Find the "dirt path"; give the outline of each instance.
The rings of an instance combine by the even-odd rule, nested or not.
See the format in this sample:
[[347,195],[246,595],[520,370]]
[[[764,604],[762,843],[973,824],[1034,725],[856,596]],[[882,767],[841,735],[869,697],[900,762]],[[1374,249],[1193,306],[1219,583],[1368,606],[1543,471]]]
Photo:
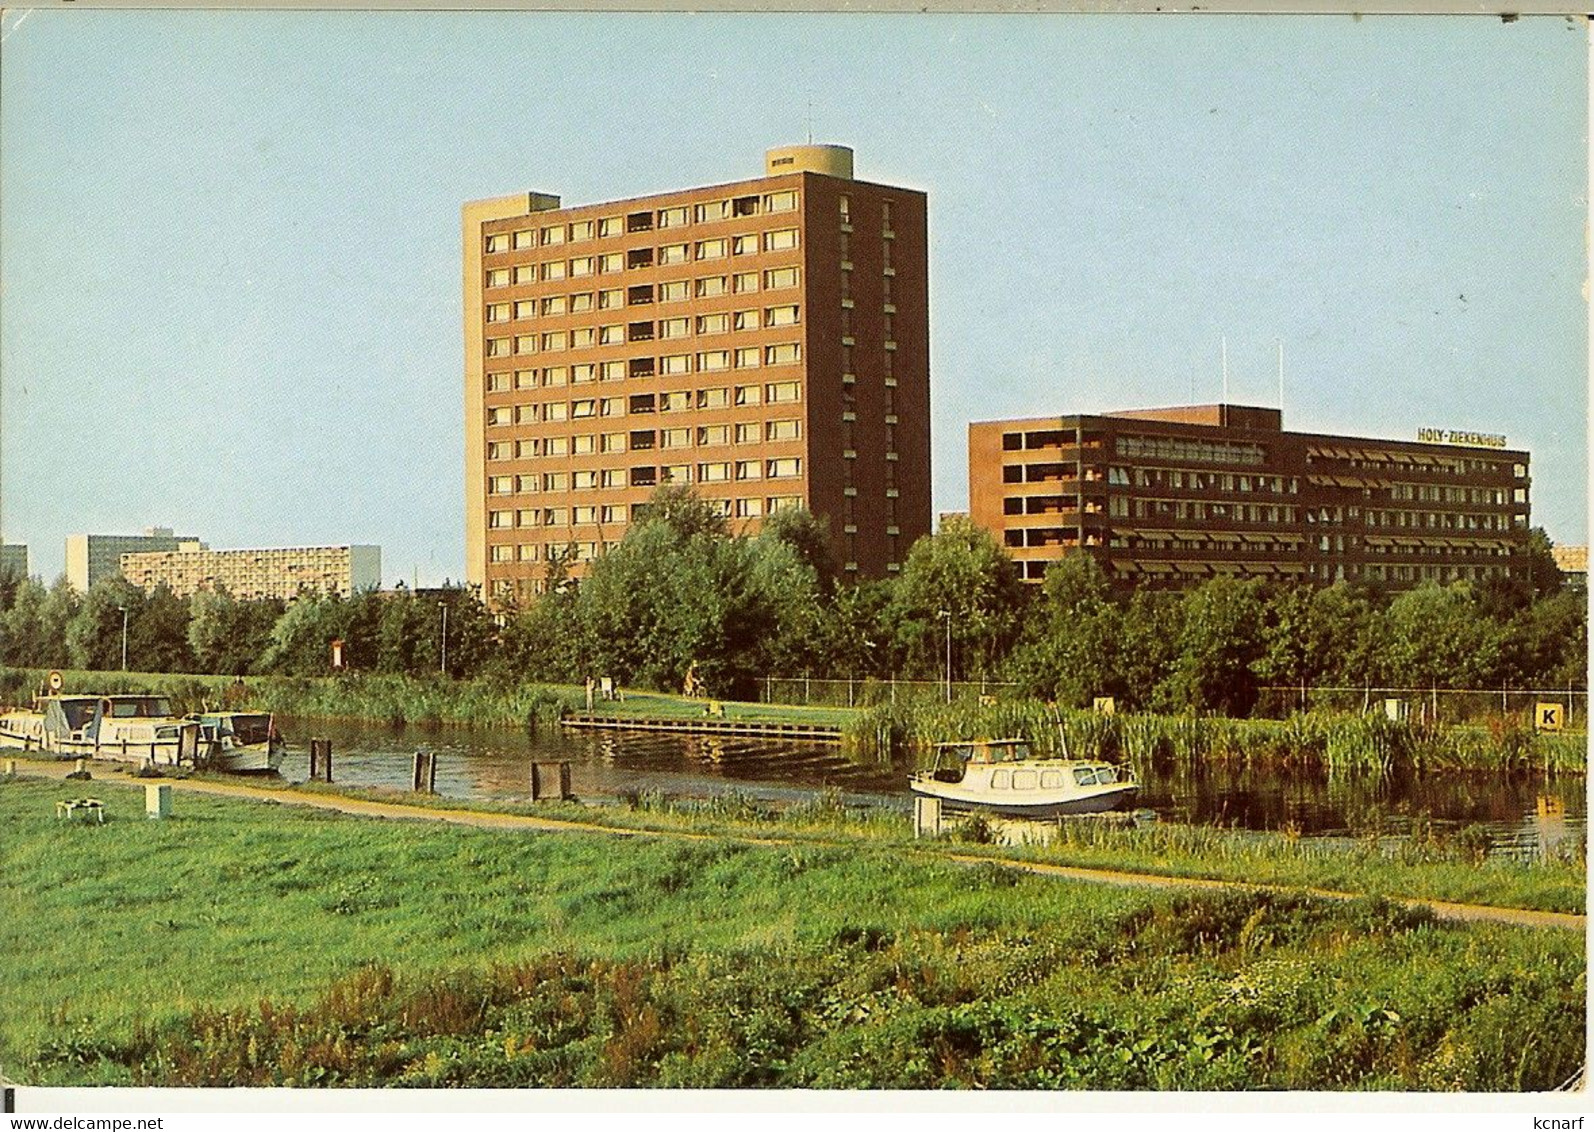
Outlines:
[[[733,840],[745,844],[772,846],[799,844],[793,839],[695,833],[690,831],[625,829],[588,822],[395,803],[245,784],[195,779],[161,779],[175,790],[254,801],[268,801],[359,816],[401,820],[435,821],[486,829],[599,834],[622,837],[647,837],[689,841]],[[1297,892],[1324,899],[1353,900],[1358,894],[1334,890],[1267,885],[1048,864],[1021,859],[915,849],[915,856],[967,865],[990,864],[1045,877],[1119,886],[1221,890],[1256,888],[1278,892]],[[1586,931],[1586,915],[1528,910],[1423,899],[1390,898],[1408,906],[1428,906],[1440,919]],[[19,774],[63,780],[73,767],[71,762],[16,759]],[[100,776],[83,785],[85,792],[102,784],[132,789],[153,782],[123,777],[99,767]],[[845,842],[800,842],[841,848]]]

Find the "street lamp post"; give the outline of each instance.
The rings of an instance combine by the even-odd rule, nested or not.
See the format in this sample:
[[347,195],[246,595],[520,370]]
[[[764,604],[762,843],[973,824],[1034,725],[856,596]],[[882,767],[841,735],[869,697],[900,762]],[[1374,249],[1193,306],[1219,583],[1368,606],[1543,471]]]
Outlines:
[[127,671],[128,665],[127,653],[128,647],[128,611],[126,607],[118,607],[122,615],[121,665],[123,672]]
[[949,705],[952,700],[951,657],[951,611],[943,609],[939,611],[938,616],[945,622],[946,630],[945,677],[945,700]]
[[440,671],[445,677],[447,673],[447,618],[448,610],[445,602],[439,601],[439,606],[441,613],[441,648]]

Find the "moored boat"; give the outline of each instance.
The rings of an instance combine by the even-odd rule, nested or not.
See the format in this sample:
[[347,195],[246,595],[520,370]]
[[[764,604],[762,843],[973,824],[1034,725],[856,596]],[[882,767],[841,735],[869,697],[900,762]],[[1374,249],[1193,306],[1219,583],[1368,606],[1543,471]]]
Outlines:
[[[56,694],[37,698],[33,710],[17,709],[0,714],[0,747],[39,751],[65,758],[86,757],[168,765],[190,760],[198,729],[173,715],[168,697],[155,695],[116,695],[108,696]],[[190,730],[185,748],[185,728]]]
[[1018,817],[1046,818],[1071,814],[1098,813],[1128,807],[1140,788],[1133,771],[1104,761],[1066,758],[1031,759],[1029,744],[1019,738],[938,743],[933,768],[913,775],[909,784],[914,793],[935,798],[952,807]]
[[199,724],[199,760],[202,765],[230,772],[276,772],[286,757],[286,742],[275,726],[273,716],[264,712],[222,711],[197,713],[187,718]]

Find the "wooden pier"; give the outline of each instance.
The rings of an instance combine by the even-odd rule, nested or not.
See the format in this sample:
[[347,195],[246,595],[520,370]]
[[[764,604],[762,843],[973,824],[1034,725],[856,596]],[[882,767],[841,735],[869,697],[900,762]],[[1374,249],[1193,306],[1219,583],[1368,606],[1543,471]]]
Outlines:
[[818,724],[734,720],[714,717],[674,719],[578,714],[568,714],[560,720],[562,726],[614,730],[660,732],[693,735],[713,735],[841,743],[842,735],[840,727]]

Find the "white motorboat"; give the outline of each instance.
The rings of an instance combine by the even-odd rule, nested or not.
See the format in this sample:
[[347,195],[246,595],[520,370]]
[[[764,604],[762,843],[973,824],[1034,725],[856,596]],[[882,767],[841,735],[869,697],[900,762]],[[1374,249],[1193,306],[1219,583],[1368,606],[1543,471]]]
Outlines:
[[0,714],[0,747],[44,752],[64,758],[87,757],[166,765],[192,762],[198,727],[173,716],[169,698],[156,695],[50,695],[37,698],[33,710],[16,709]]
[[287,751],[286,742],[275,726],[272,714],[260,712],[223,711],[197,713],[187,718],[200,726],[198,759],[201,765],[231,772],[275,772],[280,768]]
[[1031,759],[1029,743],[1019,738],[938,743],[932,769],[912,775],[910,786],[915,793],[940,799],[947,806],[1017,817],[1049,818],[1061,815],[1097,813],[1128,807],[1140,788],[1133,770],[1103,761],[1066,758]]

